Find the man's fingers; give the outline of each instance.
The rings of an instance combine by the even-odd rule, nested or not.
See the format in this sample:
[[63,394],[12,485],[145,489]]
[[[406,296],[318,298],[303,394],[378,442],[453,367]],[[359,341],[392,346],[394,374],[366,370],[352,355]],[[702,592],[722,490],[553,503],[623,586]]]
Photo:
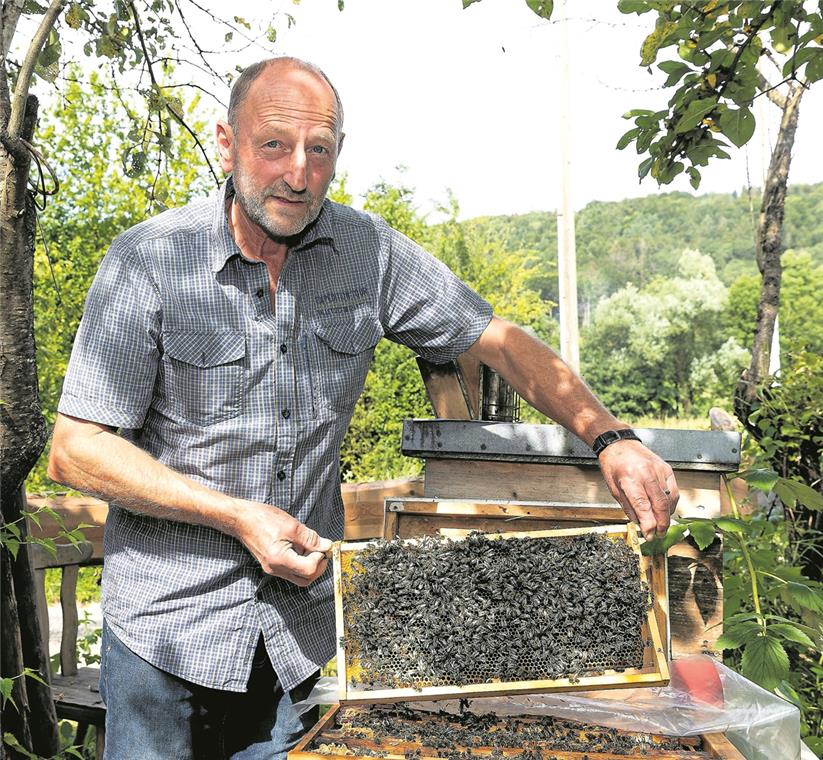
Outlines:
[[320,537],[317,532],[298,522],[292,540],[296,550],[304,555],[313,552],[319,552],[323,555],[332,548],[332,542],[328,539]]
[[[657,520],[653,510],[651,500],[645,489],[635,481],[627,478],[618,483],[620,488],[635,515],[635,521],[639,524],[642,534],[649,540],[653,539],[657,529]],[[662,489],[659,495],[663,496]]]
[[307,585],[315,580],[325,572],[328,562],[323,552],[315,551],[304,554],[298,552],[290,542],[282,542],[270,558],[265,571],[270,574],[286,578],[292,582],[303,581],[300,585]]
[[665,487],[664,491],[669,499],[669,513],[673,514],[676,509],[680,494],[677,485],[674,473],[670,472],[665,480]]

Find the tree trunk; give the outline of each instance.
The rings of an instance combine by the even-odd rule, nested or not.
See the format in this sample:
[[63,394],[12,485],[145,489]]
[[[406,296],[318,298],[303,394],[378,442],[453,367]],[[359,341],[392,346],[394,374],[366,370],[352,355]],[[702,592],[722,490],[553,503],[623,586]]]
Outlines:
[[762,276],[761,289],[750,367],[742,376],[735,393],[734,406],[737,416],[746,427],[751,429],[748,420],[756,396],[757,386],[765,380],[768,374],[771,343],[779,307],[782,272],[781,256],[783,223],[791,155],[797,128],[800,101],[806,89],[797,84],[786,97],[776,143],[772,153],[763,193],[756,240],[756,259]]
[[[36,208],[27,187],[31,156],[25,144],[31,142],[37,114],[37,98],[28,96],[21,139],[3,134],[0,149],[0,273],[0,406],[0,510],[5,523],[18,521],[24,507],[22,489],[26,478],[43,450],[47,435],[40,407],[35,360],[33,305],[33,268]],[[3,549],[3,677],[17,677],[22,671],[5,670],[21,664],[48,676],[48,657],[42,641],[34,607],[34,578],[27,545],[22,543],[16,561],[12,562],[7,550]],[[17,739],[34,752],[48,757],[58,752],[57,724],[49,689],[29,678],[18,678],[15,687],[24,693],[18,703],[23,732]],[[9,704],[3,715],[5,727],[14,725],[13,708]],[[22,530],[26,527],[21,521],[17,526]]]

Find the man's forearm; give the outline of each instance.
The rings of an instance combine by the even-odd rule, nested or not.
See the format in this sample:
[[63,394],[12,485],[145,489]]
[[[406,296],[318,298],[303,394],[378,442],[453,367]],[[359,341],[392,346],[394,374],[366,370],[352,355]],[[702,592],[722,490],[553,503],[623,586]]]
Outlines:
[[53,480],[119,505],[129,510],[156,517],[212,527],[230,535],[238,535],[240,506],[237,500],[193,481],[162,464],[134,445],[103,426],[75,420],[59,415],[55,427],[48,473]]
[[331,548],[331,543],[281,509],[268,504],[231,497],[195,482],[159,462],[106,427],[95,423],[57,415],[49,464],[49,476],[55,480],[133,511],[156,517],[214,528],[239,540],[257,560],[264,572],[281,577],[299,586],[307,586],[325,572],[327,564],[324,554]]
[[486,364],[492,367],[507,380],[522,398],[535,408],[574,433],[589,446],[599,434],[607,430],[627,426],[611,414],[596,398],[577,374],[573,372],[551,348],[516,326],[501,320],[495,320],[470,351]]

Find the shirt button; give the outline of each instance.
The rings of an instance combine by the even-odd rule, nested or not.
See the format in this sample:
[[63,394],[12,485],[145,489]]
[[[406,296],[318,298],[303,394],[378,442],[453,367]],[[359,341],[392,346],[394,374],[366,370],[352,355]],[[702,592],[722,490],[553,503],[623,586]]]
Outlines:
[[256,294],[257,298],[261,298],[265,295],[265,291],[262,287],[257,289]]
[[281,413],[283,418],[287,419],[289,418],[291,413],[289,409],[283,409]]
[[280,349],[281,353],[285,354],[287,352],[288,348],[286,344],[284,343],[280,345]]
[[280,470],[277,474],[277,479],[281,481],[285,480],[287,476],[285,471],[284,470]]

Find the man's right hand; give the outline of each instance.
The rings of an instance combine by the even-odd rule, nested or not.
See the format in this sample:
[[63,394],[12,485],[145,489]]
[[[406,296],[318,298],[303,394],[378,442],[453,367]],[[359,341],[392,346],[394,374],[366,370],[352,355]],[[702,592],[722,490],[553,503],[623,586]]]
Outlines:
[[236,500],[238,504],[238,528],[235,535],[241,541],[257,560],[265,573],[282,578],[302,587],[307,586],[324,574],[328,564],[325,554],[332,548],[332,541],[324,538],[279,508],[263,503],[241,500]]

